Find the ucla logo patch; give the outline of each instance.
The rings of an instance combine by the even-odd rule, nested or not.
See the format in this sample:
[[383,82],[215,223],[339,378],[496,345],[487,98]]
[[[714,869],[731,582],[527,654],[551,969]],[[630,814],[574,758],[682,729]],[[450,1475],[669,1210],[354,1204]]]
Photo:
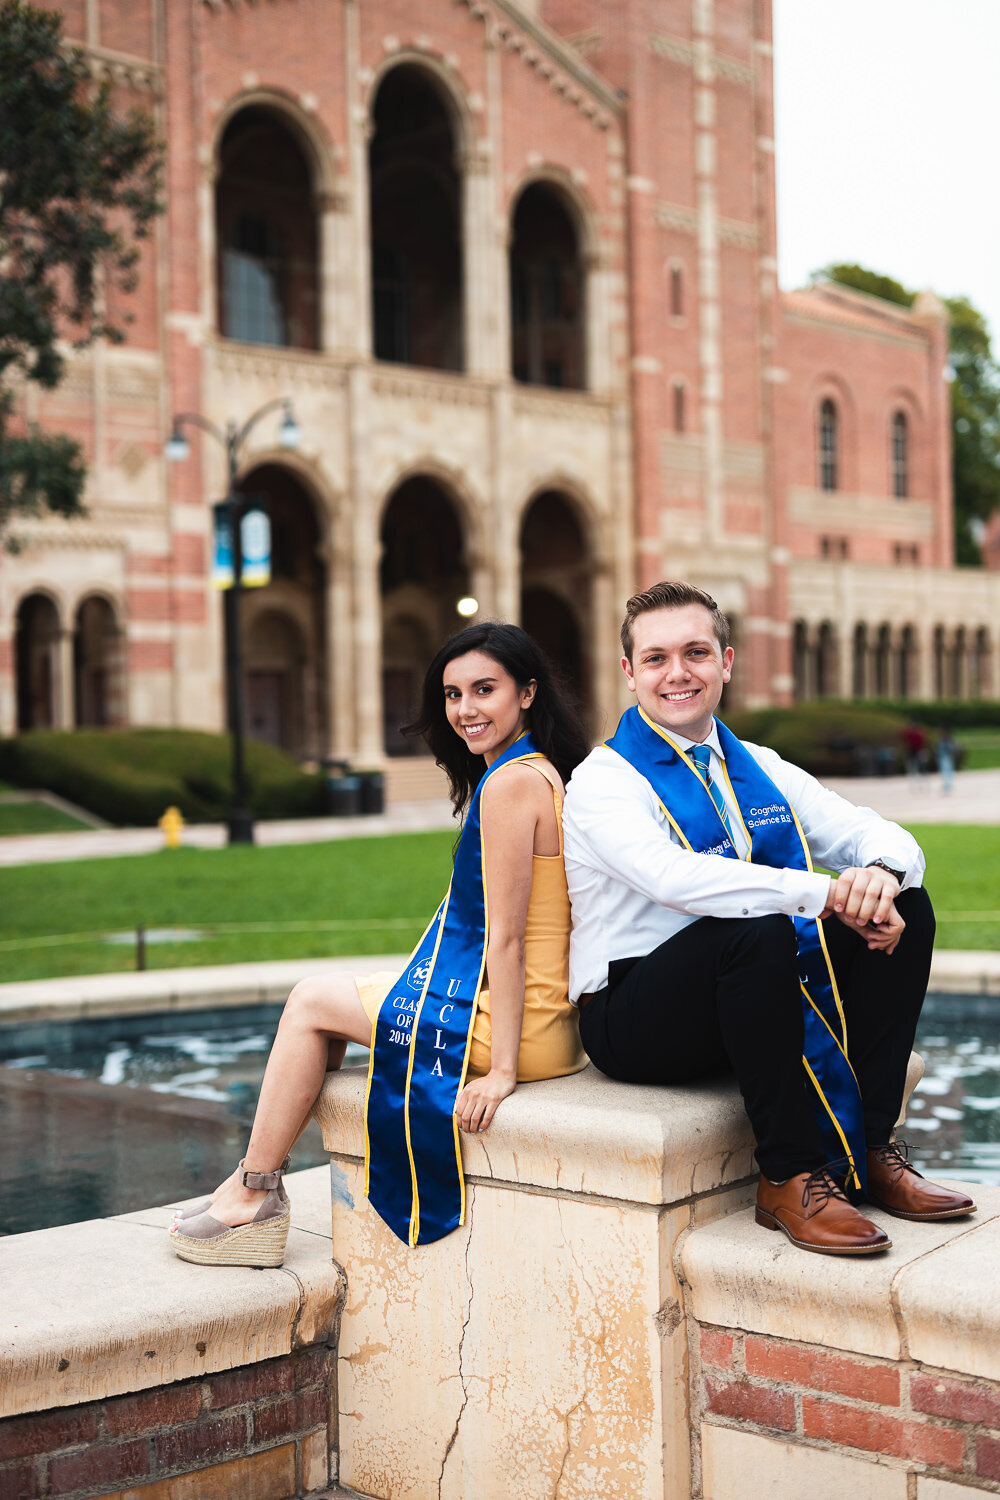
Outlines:
[[418,992],[422,991],[431,971],[431,960],[427,958],[417,963],[408,971],[406,982],[410,988]]

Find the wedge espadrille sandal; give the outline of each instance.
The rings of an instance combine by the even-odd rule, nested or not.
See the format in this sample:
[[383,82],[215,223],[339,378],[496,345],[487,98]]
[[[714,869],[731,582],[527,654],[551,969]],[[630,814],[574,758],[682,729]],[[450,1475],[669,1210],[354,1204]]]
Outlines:
[[[201,1215],[209,1211],[214,1198],[209,1197],[197,1204],[186,1208],[179,1208],[175,1210],[171,1227],[181,1222]],[[282,1175],[290,1171],[290,1155],[286,1155],[279,1170]],[[289,1201],[282,1180],[277,1190],[283,1201],[287,1203]],[[242,1169],[242,1161],[239,1165]]]
[[243,1185],[252,1190],[265,1190],[267,1194],[251,1222],[236,1226],[226,1225],[207,1212],[173,1223],[169,1232],[172,1248],[181,1259],[201,1265],[224,1265],[262,1268],[280,1266],[283,1262],[290,1222],[290,1205],[282,1190],[281,1169],[266,1174],[247,1171],[241,1161]]

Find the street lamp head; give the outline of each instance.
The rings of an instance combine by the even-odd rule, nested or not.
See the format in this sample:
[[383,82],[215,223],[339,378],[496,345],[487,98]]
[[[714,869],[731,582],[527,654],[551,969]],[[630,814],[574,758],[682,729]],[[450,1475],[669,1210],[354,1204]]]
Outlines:
[[164,447],[165,456],[168,461],[175,462],[184,461],[189,457],[190,451],[189,444],[180,426],[179,422],[175,421],[172,432]]
[[301,439],[301,432],[292,412],[291,404],[289,400],[285,405],[284,416],[279,431],[279,442],[283,449],[290,450],[298,449]]

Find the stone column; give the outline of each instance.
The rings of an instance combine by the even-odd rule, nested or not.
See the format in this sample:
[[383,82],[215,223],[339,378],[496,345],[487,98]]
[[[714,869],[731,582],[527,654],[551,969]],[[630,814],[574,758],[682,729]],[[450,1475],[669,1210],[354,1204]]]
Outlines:
[[509,436],[513,420],[511,389],[505,385],[492,389],[490,405],[493,549],[493,576],[494,606],[498,617],[516,623],[520,622],[521,575],[518,530],[518,519],[514,514],[517,498],[512,492],[508,469]]
[[54,638],[50,648],[53,666],[53,722],[55,728],[66,729],[74,728],[74,631],[62,629]]
[[695,172],[697,203],[697,233],[700,361],[701,369],[701,411],[704,463],[703,493],[705,538],[709,546],[717,547],[723,544],[723,435],[722,424],[723,394],[721,262],[719,240],[717,103],[713,57],[714,39],[714,0],[695,0],[693,11],[694,50]]
[[377,766],[383,759],[381,612],[378,575],[381,551],[378,516],[368,480],[371,469],[370,460],[369,416],[371,406],[370,367],[358,364],[349,371],[348,394],[348,416],[350,467],[350,550],[353,568],[353,604],[351,626],[347,639],[352,641],[354,669],[354,754],[367,765]]
[[592,576],[592,620],[589,627],[594,703],[595,708],[593,729],[597,738],[613,733],[617,720],[617,705],[621,690],[622,675],[617,665],[619,655],[618,638],[624,601],[617,601],[613,564],[603,556],[595,561]]
[[494,184],[488,143],[478,143],[475,148],[465,153],[458,164],[463,186],[463,229],[464,271],[463,304],[465,368],[469,375],[502,377],[506,374],[508,338],[508,297],[505,291],[501,249],[495,229]]

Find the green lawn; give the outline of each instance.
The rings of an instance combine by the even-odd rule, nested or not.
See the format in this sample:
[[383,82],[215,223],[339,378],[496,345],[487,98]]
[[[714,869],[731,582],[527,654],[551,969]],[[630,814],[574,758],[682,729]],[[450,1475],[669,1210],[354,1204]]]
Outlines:
[[963,769],[974,770],[1000,768],[1000,728],[994,726],[978,728],[955,730],[955,739],[968,750]]
[[944,948],[1000,950],[1000,826],[913,825],[910,830],[923,848],[927,861],[925,883],[934,903],[938,921],[937,946]]
[[[150,967],[407,951],[414,944],[448,884],[452,834],[435,832],[300,846],[164,851],[151,855],[0,869],[0,973],[5,981],[133,968],[133,946],[107,943],[105,933],[132,931],[137,926],[212,930],[201,940],[150,944],[146,956]],[[940,947],[1000,949],[1000,827],[933,825],[912,828],[928,857],[927,885],[937,908]]]
[[[20,802],[0,802],[0,837],[12,835],[70,831],[79,831],[91,826],[60,810],[41,802],[24,801]],[[0,784],[0,792],[5,789]]]
[[267,848],[237,847],[213,851],[186,849],[119,858],[0,868],[0,974],[6,981],[127,969],[134,966],[134,948],[107,943],[103,935],[144,927],[213,929],[203,940],[148,944],[147,965],[153,968],[273,959],[407,951],[414,945],[448,885],[453,837],[448,831]]

